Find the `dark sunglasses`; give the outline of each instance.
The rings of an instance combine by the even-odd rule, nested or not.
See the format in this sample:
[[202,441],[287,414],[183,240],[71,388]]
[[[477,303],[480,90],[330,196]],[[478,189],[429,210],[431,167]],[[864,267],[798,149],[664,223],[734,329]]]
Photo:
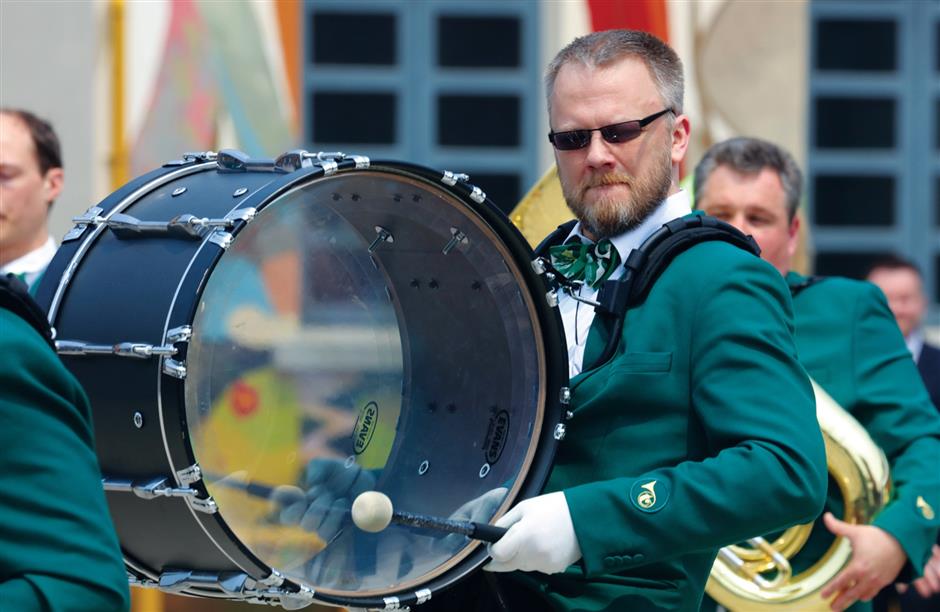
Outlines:
[[615,144],[627,142],[634,139],[640,135],[646,126],[667,113],[674,112],[670,107],[642,119],[623,122],[592,129],[584,129],[560,132],[550,132],[548,136],[549,140],[556,149],[564,151],[582,149],[591,142],[592,132],[599,131],[606,142]]

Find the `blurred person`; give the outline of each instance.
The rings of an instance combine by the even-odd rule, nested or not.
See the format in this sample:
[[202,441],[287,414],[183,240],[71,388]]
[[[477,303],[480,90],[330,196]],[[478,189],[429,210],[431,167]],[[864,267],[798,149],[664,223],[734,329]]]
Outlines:
[[940,348],[926,342],[923,323],[927,310],[927,299],[923,289],[922,277],[916,265],[905,259],[895,256],[879,260],[873,264],[867,275],[867,279],[879,287],[886,296],[888,303],[923,379],[934,406],[940,410]]
[[[769,142],[752,138],[736,138],[711,146],[695,170],[696,207],[753,236],[761,247],[761,255],[784,276],[793,296],[795,336],[799,357],[810,376],[865,428],[889,459],[893,484],[892,498],[870,525],[852,525],[839,520],[829,511],[815,524],[809,541],[792,561],[794,572],[802,571],[821,557],[835,536],[845,536],[852,545],[852,560],[822,591],[822,597],[834,596],[832,610],[870,610],[868,602],[884,587],[895,581],[907,582],[924,572],[940,524],[935,511],[940,507],[940,417],[935,412],[882,293],[870,283],[835,277],[805,277],[790,270],[801,219],[797,213],[802,189],[802,174],[788,152]],[[842,507],[831,491],[828,509]]]
[[[897,256],[892,256],[875,261],[867,275],[867,279],[879,287],[884,293],[913,358],[918,367],[934,406],[940,410],[940,349],[925,342],[925,334],[922,325],[927,308],[927,299],[923,290],[922,277],[916,264]],[[923,612],[940,609],[940,537],[934,547],[933,553],[924,570],[924,576],[914,582],[914,590],[902,584],[896,585],[897,593],[889,586],[875,601],[875,610],[889,610],[895,601],[903,612]]]
[[63,188],[64,174],[58,137],[49,123],[24,109],[0,108],[0,274],[13,273],[30,286],[34,285],[56,252],[56,244],[47,227],[49,212],[53,203]]
[[13,275],[0,276],[0,350],[6,359],[0,371],[0,528],[0,611],[23,612],[46,610],[101,612],[127,610],[129,603],[128,581],[121,553],[105,499],[94,446],[90,407],[83,389],[58,358],[52,344],[50,328],[40,307],[29,296],[25,285]]

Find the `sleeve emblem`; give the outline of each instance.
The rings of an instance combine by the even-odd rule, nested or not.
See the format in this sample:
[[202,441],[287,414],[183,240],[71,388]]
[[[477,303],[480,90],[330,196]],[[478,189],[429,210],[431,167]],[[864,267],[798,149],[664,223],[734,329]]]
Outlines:
[[916,505],[922,515],[926,520],[930,521],[935,518],[935,512],[931,506],[922,496],[918,496],[916,501]]
[[633,505],[638,509],[644,512],[651,513],[656,512],[664,507],[669,495],[669,491],[666,483],[654,479],[645,482],[641,479],[635,481],[631,489],[630,496]]

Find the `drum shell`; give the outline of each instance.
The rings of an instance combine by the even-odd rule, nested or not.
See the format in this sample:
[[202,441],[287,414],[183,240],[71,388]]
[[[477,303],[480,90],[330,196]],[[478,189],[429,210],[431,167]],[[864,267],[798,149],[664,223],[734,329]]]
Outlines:
[[[51,319],[58,339],[80,338],[84,342],[109,345],[125,340],[157,346],[163,344],[170,309],[177,296],[183,294],[189,322],[196,294],[192,286],[180,291],[181,280],[189,269],[200,269],[203,276],[222,251],[220,246],[198,240],[151,238],[118,239],[110,230],[95,232],[88,227],[82,240],[64,244],[48,268],[37,295],[42,305],[51,306],[61,273],[80,249],[85,250]],[[62,355],[62,360],[83,385],[93,407],[96,450],[103,475],[117,479],[171,474],[195,463],[186,436],[182,381],[161,374],[161,359],[133,359],[104,355],[90,357]],[[146,499],[110,490],[106,496],[120,541],[129,561],[151,578],[157,578],[163,568],[183,567],[204,571],[239,571],[249,567],[251,576],[262,579],[271,572],[245,551],[231,550],[222,555],[216,547],[191,545],[207,537],[203,527],[192,519],[193,511],[179,498]],[[165,221],[183,213],[220,218],[239,206],[261,187],[284,177],[271,173],[219,173],[215,163],[160,169],[136,180],[99,204],[104,216],[116,209],[144,221]],[[134,309],[127,309],[129,295],[134,297]],[[232,194],[243,187],[249,189],[237,197]],[[228,558],[242,552],[237,564]],[[79,306],[96,303],[94,310]],[[138,414],[142,427],[134,425]]]

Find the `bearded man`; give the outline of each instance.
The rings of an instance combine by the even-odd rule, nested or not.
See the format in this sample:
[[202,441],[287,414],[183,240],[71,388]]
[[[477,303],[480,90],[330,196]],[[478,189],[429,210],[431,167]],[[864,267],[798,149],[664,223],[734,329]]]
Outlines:
[[682,108],[683,82],[681,62],[672,49],[648,33],[618,30],[590,34],[571,43],[549,65],[546,80],[552,143],[566,200],[578,219],[565,242],[552,250],[556,268],[589,270],[585,279],[569,276],[573,289],[559,297],[568,345],[572,414],[544,494],[519,503],[496,523],[510,530],[490,548],[489,582],[498,582],[498,594],[490,602],[470,603],[481,591],[431,599],[439,610],[696,610],[719,547],[747,536],[803,522],[821,511],[826,482],[825,457],[810,384],[798,362],[791,334],[791,304],[786,285],[773,268],[752,253],[722,241],[702,242],[677,255],[659,276],[643,302],[628,310],[612,358],[597,364],[612,330],[585,300],[594,300],[603,281],[623,275],[622,260],[666,222],[691,214],[688,196],[677,187],[678,171],[689,141],[690,123]]

